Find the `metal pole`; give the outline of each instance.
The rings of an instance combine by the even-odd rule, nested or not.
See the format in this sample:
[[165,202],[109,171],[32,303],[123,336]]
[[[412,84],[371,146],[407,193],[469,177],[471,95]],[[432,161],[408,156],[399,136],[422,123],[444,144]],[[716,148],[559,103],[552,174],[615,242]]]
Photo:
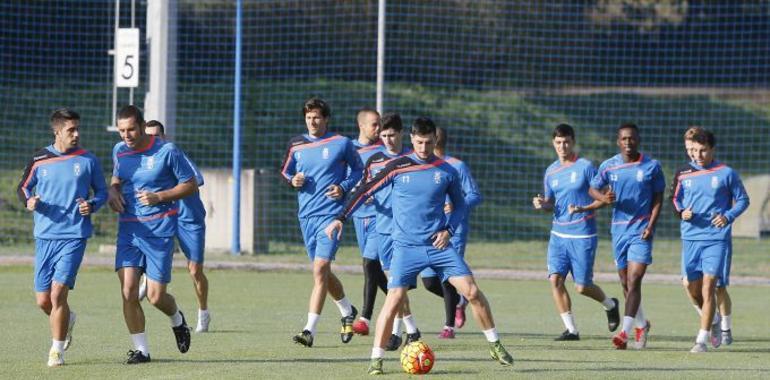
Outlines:
[[232,225],[231,246],[231,253],[234,255],[239,255],[241,251],[240,240],[240,211],[241,177],[241,156],[240,152],[241,134],[240,108],[241,98],[241,55],[242,13],[242,0],[237,0],[236,5],[236,20],[234,84],[233,135],[233,173]]
[[385,64],[385,26],[386,0],[378,0],[378,28],[377,51],[377,62],[376,85],[376,109],[381,115],[383,111],[384,72]]
[[[135,28],[135,0],[131,0],[131,28]],[[134,104],[134,88],[132,87],[130,88],[129,89],[129,104],[132,105]]]
[[112,74],[113,82],[112,105],[112,124],[107,128],[116,128],[116,122],[117,100],[117,88],[115,82],[115,65],[114,63],[116,51],[113,49],[117,49],[117,38],[120,20],[119,18],[120,10],[120,0],[115,0],[115,17],[114,38],[112,54],[113,56]]

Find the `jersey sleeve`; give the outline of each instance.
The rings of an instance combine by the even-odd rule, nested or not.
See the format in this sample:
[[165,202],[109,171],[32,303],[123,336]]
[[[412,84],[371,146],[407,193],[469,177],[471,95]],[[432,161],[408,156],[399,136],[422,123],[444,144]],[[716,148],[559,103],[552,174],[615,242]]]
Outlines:
[[652,177],[652,185],[653,193],[663,193],[665,190],[665,177],[661,166],[659,162],[655,160],[655,164],[653,168]]
[[548,171],[547,169],[543,176],[543,194],[544,198],[548,200],[554,198],[554,193],[550,186],[548,179]]
[[750,202],[749,197],[737,172],[733,170],[731,170],[728,180],[728,184],[734,205],[724,215],[728,220],[731,223],[748,208]]
[[468,208],[464,198],[460,175],[458,172],[448,186],[447,193],[453,206],[453,211],[449,216],[447,223],[447,229],[453,236],[467,214]]
[[359,181],[362,178],[364,167],[359,154],[351,141],[347,138],[345,149],[345,160],[348,166],[347,176],[340,184],[344,192],[349,192]]
[[204,178],[202,174],[198,168],[185,152],[180,150],[181,153],[188,164],[191,168],[194,174],[197,184],[198,188],[199,187],[204,185]]
[[294,154],[293,147],[295,146],[293,138],[287,147],[285,156],[281,166],[280,174],[282,179],[291,187],[291,181],[293,177],[296,173],[296,161],[294,158]]
[[595,175],[593,177],[590,182],[590,187],[597,190],[603,189],[605,187],[609,184],[607,171],[605,169],[605,164],[603,163],[599,168]]
[[35,161],[34,158],[31,158],[25,167],[20,181],[17,187],[17,196],[19,200],[23,205],[26,209],[27,200],[33,196],[33,190],[37,182],[34,166]]
[[91,188],[94,192],[93,196],[89,201],[92,207],[92,212],[96,212],[106,203],[108,196],[107,188],[103,172],[100,163],[96,157],[92,157],[91,185]]
[[681,187],[680,180],[681,173],[688,168],[679,168],[674,174],[672,181],[669,186],[669,198],[672,204],[674,214],[679,218],[681,213],[684,209],[682,202],[682,191]]
[[376,175],[365,182],[362,181],[359,185],[354,188],[350,196],[346,202],[342,211],[337,217],[337,219],[344,222],[359,207],[370,197],[378,191],[386,187],[390,184],[397,173],[397,169],[401,167],[408,166],[411,160],[397,159],[389,162],[383,170],[379,171]]
[[189,181],[195,179],[195,174],[191,166],[185,158],[183,153],[174,145],[169,143],[171,145],[167,157],[167,163],[173,174],[179,183],[184,183]]
[[469,167],[463,162],[460,166],[459,172],[462,191],[466,205],[470,209],[479,205],[483,199],[476,183],[470,172]]

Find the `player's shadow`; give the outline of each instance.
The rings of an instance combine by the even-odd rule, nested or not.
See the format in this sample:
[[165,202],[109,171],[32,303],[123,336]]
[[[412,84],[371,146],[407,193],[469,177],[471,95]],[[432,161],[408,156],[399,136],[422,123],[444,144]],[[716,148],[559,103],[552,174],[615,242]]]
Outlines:
[[[599,369],[595,368],[560,368],[556,369],[552,368],[542,369],[517,369],[516,373],[552,373],[563,372],[567,373],[584,372],[594,372],[598,371],[605,372],[622,372],[627,373],[630,371],[635,371],[666,372],[683,374],[686,372],[693,372],[700,373],[705,370],[702,368],[662,367],[635,367],[631,368],[627,366],[623,366],[621,367],[603,367]],[[732,371],[749,373],[753,374],[760,373],[770,373],[770,370],[751,368],[719,368],[720,372]]]

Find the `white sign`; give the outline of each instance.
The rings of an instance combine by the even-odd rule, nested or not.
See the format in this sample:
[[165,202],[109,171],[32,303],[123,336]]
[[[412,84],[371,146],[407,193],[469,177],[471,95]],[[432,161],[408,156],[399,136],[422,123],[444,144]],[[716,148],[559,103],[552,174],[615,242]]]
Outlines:
[[122,28],[117,30],[115,51],[114,72],[114,81],[116,87],[138,87],[139,81],[139,48],[140,34],[138,28]]

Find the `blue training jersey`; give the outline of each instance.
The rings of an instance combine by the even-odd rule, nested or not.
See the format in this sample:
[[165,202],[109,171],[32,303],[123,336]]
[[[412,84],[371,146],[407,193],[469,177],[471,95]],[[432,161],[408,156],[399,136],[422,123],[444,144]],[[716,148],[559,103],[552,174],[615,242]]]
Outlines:
[[589,186],[597,171],[593,164],[587,159],[575,157],[574,159],[563,164],[558,160],[552,163],[546,170],[544,176],[544,198],[553,201],[553,210],[552,233],[558,236],[570,238],[582,238],[595,236],[597,231],[594,211],[587,211],[579,213],[569,214],[569,205],[586,206],[592,203],[593,199],[589,194]]
[[298,218],[326,215],[336,215],[341,211],[344,203],[344,196],[337,200],[329,198],[325,194],[331,185],[340,185],[345,193],[349,192],[362,177],[363,165],[353,143],[346,137],[329,132],[318,138],[306,134],[295,137],[291,140],[281,170],[282,177],[291,185],[291,180],[296,173],[303,172],[305,177],[305,183],[298,191]]
[[[42,239],[75,239],[90,238],[93,229],[91,217],[80,215],[78,199],[82,199],[91,203],[93,214],[107,201],[107,189],[101,166],[97,158],[91,153],[81,148],[75,148],[63,153],[58,151],[52,144],[36,152],[26,166],[17,190],[17,195],[25,208],[28,199],[36,195],[40,198],[34,213],[34,237]],[[93,190],[93,197],[89,196]]]
[[113,176],[120,180],[122,194],[125,201],[124,212],[120,214],[119,219],[118,233],[146,237],[173,237],[176,233],[177,228],[178,206],[175,202],[164,202],[149,206],[142,205],[137,198],[137,193],[141,191],[159,192],[170,189],[181,183],[195,179],[195,174],[183,154],[174,144],[152,136],[147,147],[137,150],[131,149],[123,142],[117,143],[113,150]]
[[[377,142],[367,145],[362,145],[357,139],[352,141],[361,159],[361,163],[366,163],[370,157],[384,149],[382,142],[378,140]],[[357,209],[353,216],[359,218],[374,217],[377,212],[373,203],[366,203]]]
[[591,187],[598,190],[610,186],[616,195],[616,200],[613,205],[611,233],[615,235],[628,233],[635,234],[641,234],[648,225],[651,214],[653,199],[655,194],[664,192],[665,188],[664,174],[658,161],[650,158],[641,153],[636,161],[626,163],[620,154],[614,156],[601,164],[597,173],[591,181]]
[[[391,235],[393,228],[393,218],[390,197],[391,189],[388,187],[374,193],[372,204],[376,212],[376,219],[377,223],[374,230],[381,234]],[[403,146],[401,152],[397,154],[393,154],[384,149],[373,155],[367,160],[362,181],[362,186],[369,180],[374,177],[385,168],[388,162],[394,159],[411,153],[411,149]]]
[[[391,160],[382,171],[355,190],[337,219],[346,220],[366,198],[383,189],[390,188],[393,219],[392,241],[407,245],[418,246],[432,245],[434,234],[446,228],[453,235],[461,223],[466,208],[458,172],[444,160],[434,157],[426,161],[420,159],[414,153]],[[448,193],[456,211],[447,219],[444,214],[444,204]]]
[[[199,191],[197,191],[192,194],[179,200],[179,212],[178,223],[185,224],[187,228],[196,227],[203,227],[205,224],[206,211],[201,199]],[[204,185],[204,179],[202,174],[192,160],[182,151],[180,151],[183,157],[191,168],[194,174],[198,188]]]
[[[444,160],[458,171],[460,178],[463,195],[466,205],[466,212],[463,216],[462,221],[455,234],[455,238],[465,242],[469,233],[469,218],[471,210],[477,206],[482,202],[483,198],[473,177],[470,172],[470,168],[463,161],[449,155],[445,155]],[[447,197],[446,202],[451,204],[451,200]],[[447,217],[452,217],[450,213]],[[453,209],[452,213],[456,212]]]
[[[693,213],[692,219],[680,222],[681,238],[685,240],[730,240],[732,222],[749,207],[749,198],[737,172],[725,164],[714,161],[707,167],[701,167],[692,161],[687,167],[677,172],[672,202],[679,214],[686,209],[691,209]],[[710,221],[718,214],[724,215],[728,221],[728,225],[722,228],[714,227]]]

